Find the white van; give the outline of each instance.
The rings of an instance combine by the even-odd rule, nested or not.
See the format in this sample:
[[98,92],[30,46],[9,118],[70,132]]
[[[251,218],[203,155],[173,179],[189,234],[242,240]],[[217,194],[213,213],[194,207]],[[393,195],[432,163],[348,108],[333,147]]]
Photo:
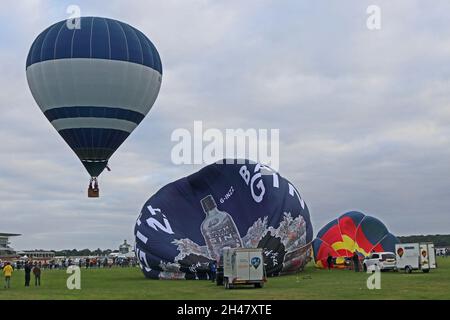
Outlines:
[[402,243],[400,244],[396,244],[395,248],[396,254],[396,261],[398,270],[405,270],[406,273],[410,273],[414,270],[421,270],[426,273],[433,269],[437,268],[436,261],[436,255],[433,243]]
[[264,266],[263,253],[261,248],[250,249],[238,248],[223,248],[223,283],[226,289],[230,289],[236,285],[253,285],[257,288],[262,288],[266,279],[265,268]]

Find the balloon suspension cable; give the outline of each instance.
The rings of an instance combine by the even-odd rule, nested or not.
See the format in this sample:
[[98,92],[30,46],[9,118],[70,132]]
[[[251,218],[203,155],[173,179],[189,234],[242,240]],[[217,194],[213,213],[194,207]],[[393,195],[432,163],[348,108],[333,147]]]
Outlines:
[[88,190],[88,197],[91,198],[98,198],[99,196],[99,187],[97,177],[91,177]]

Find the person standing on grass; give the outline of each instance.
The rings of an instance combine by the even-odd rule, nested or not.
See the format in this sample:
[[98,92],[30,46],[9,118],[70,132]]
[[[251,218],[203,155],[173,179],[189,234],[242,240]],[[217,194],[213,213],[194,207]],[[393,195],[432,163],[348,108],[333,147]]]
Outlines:
[[355,251],[353,256],[352,258],[354,266],[354,268],[355,272],[359,272],[359,257],[357,252]]
[[328,271],[329,269],[330,271],[333,266],[333,258],[330,253],[328,253],[327,259],[327,263]]
[[25,286],[28,287],[30,286],[31,271],[32,269],[29,262],[27,261],[25,264],[24,270],[25,272]]
[[217,266],[215,261],[210,263],[210,277],[212,282],[215,282],[216,278]]
[[40,286],[41,272],[41,270],[39,266],[35,263],[34,267],[32,271],[34,275],[35,279],[35,286]]
[[9,262],[6,262],[5,266],[3,268],[3,272],[5,279],[5,288],[10,288],[10,284],[13,271],[13,269]]

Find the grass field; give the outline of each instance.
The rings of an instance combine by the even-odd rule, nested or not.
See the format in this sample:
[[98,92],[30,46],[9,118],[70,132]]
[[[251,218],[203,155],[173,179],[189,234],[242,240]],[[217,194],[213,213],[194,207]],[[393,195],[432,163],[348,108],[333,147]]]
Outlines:
[[450,299],[450,258],[440,258],[438,262],[438,269],[434,270],[427,274],[418,271],[411,274],[392,272],[382,273],[380,290],[368,290],[366,286],[368,274],[342,270],[320,270],[309,265],[304,272],[294,275],[274,278],[270,278],[263,289],[243,288],[228,290],[216,286],[208,281],[165,281],[145,279],[138,268],[123,268],[82,270],[81,277],[81,290],[68,290],[66,286],[66,280],[69,275],[61,270],[44,270],[42,276],[42,287],[34,287],[33,278],[31,287],[25,289],[23,281],[23,271],[16,271],[13,277],[11,289],[3,289],[3,282],[0,288],[0,299],[178,299],[188,300],[203,299],[315,299]]

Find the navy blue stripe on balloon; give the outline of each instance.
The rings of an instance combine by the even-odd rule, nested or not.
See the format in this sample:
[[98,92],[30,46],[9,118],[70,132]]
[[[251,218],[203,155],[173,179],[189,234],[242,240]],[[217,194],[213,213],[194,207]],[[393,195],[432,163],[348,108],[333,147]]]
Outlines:
[[102,59],[122,61],[126,61],[147,66],[157,71],[162,75],[162,66],[159,54],[152,42],[141,32],[127,24],[116,20],[96,17],[80,17],[80,29],[72,28],[68,28],[66,20],[61,21],[51,26],[42,32],[36,39],[32,45],[27,58],[26,64],[26,68],[33,64],[45,61],[52,60],[72,58]]
[[394,252],[396,243],[399,243],[399,241],[393,234],[389,233],[380,243],[384,251],[393,252]]
[[70,147],[74,150],[77,149],[92,149],[99,148],[116,150],[126,139],[129,135],[129,133],[121,130],[101,128],[75,128],[73,129],[64,129],[59,131],[59,133]]
[[44,112],[45,115],[50,122],[54,120],[60,119],[71,118],[84,118],[88,117],[93,118],[110,118],[115,119],[126,120],[138,124],[144,119],[145,115],[135,111],[120,108],[106,107],[101,107],[76,106],[72,107],[63,107],[50,109]]
[[380,241],[389,233],[385,225],[379,220],[373,217],[369,216],[365,216],[365,217],[360,224],[360,232],[374,245],[375,245]]

